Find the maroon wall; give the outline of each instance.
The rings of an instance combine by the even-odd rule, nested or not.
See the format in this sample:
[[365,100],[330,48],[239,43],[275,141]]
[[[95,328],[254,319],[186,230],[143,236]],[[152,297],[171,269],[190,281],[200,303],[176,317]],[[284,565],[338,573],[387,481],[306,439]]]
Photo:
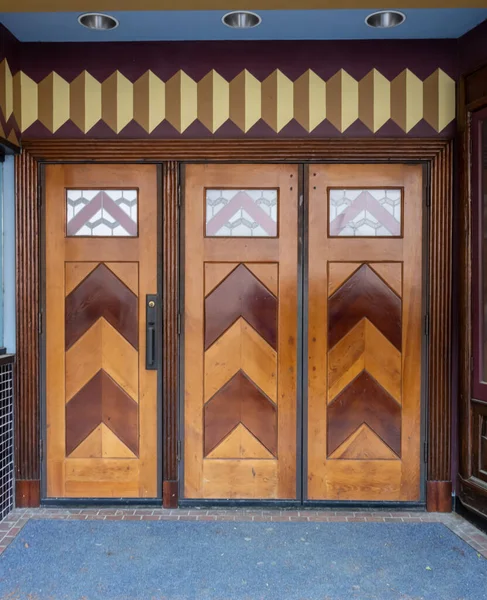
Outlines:
[[[454,40],[401,40],[397,41],[274,41],[252,42],[185,42],[79,43],[24,43],[20,45],[20,60],[22,70],[38,83],[53,70],[69,82],[85,69],[101,82],[117,69],[134,83],[148,68],[165,81],[181,69],[197,82],[212,69],[216,69],[225,79],[230,80],[244,69],[248,69],[257,79],[262,80],[278,68],[293,81],[309,68],[326,80],[343,67],[354,79],[360,79],[373,68],[378,69],[390,81],[407,67],[423,80],[439,67],[453,78],[457,78],[456,44]],[[165,121],[149,137],[183,137],[188,138],[213,137],[227,138],[248,137],[334,137],[339,136],[364,137],[373,135],[359,120],[342,134],[328,122],[324,122],[309,134],[293,120],[277,134],[261,120],[246,135],[229,120],[212,135],[200,122],[195,122],[181,135]],[[438,134],[424,120],[407,134],[411,137],[448,137],[454,134],[454,123]],[[405,133],[393,121],[389,121],[374,135],[388,137],[405,137]],[[119,137],[102,121],[89,131],[89,138],[110,138]],[[145,138],[149,135],[135,121],[123,129],[123,138]],[[71,123],[67,123],[55,133],[53,137],[74,138],[86,137]],[[24,133],[24,138],[52,137],[41,123],[36,123]]]

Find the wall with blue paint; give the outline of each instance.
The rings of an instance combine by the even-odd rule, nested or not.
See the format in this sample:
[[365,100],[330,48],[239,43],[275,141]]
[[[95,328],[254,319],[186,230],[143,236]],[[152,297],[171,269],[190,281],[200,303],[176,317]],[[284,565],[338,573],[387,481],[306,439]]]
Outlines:
[[14,353],[16,344],[15,309],[15,212],[14,171],[14,156],[5,156],[5,162],[1,165],[0,186],[0,279],[1,284],[0,293],[0,346],[6,347],[9,353]]

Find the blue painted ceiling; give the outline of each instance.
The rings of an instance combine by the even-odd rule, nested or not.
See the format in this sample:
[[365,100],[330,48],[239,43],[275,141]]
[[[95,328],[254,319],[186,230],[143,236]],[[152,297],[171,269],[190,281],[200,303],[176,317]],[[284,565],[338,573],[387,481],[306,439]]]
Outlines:
[[255,29],[240,31],[231,29],[222,24],[223,11],[131,11],[110,13],[121,22],[117,29],[106,32],[90,31],[80,26],[76,20],[80,13],[69,12],[47,13],[0,13],[0,21],[20,40],[26,42],[152,41],[163,40],[181,41],[186,40],[338,40],[361,39],[410,39],[457,38],[487,19],[487,8],[481,9],[404,9],[407,19],[403,25],[389,30],[377,30],[366,26],[363,19],[375,9],[365,10],[290,10],[258,11],[262,18],[262,24]]

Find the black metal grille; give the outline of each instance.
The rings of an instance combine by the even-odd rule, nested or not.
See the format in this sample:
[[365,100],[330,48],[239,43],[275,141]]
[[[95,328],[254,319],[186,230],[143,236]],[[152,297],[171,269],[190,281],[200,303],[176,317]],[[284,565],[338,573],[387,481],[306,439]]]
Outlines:
[[14,404],[13,399],[13,357],[4,356],[0,356],[0,521],[13,509],[14,501],[14,443],[13,439],[14,425],[13,408]]

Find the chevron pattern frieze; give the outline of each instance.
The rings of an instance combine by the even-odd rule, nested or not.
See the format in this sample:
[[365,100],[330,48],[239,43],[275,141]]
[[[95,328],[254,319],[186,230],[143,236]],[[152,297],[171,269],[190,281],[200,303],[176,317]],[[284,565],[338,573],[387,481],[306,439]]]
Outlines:
[[277,69],[261,82],[245,69],[229,82],[213,68],[197,82],[181,70],[165,82],[150,70],[133,82],[117,70],[103,81],[99,81],[85,70],[70,83],[53,71],[38,83],[21,70],[13,76],[5,58],[0,64],[0,110],[6,123],[12,112],[21,134],[38,120],[53,134],[70,120],[85,134],[102,120],[117,135],[134,120],[150,135],[162,122],[169,122],[178,133],[183,133],[197,120],[213,135],[225,122],[231,121],[244,133],[261,120],[277,133],[294,120],[302,126],[305,132],[311,132],[327,119],[342,134],[356,121],[361,121],[373,134],[392,119],[406,134],[423,119],[438,133],[455,119],[455,81],[441,69],[437,69],[423,81],[407,68],[390,81],[375,68],[358,81],[342,68],[326,81],[309,69],[294,81]]
[[278,263],[205,263],[205,342],[204,365],[204,451],[206,458],[246,458],[275,459],[277,455],[278,369],[277,334],[278,302],[276,294],[278,289]]
[[368,264],[346,263],[331,263],[329,267],[328,332],[327,437],[327,456],[332,459],[367,460],[394,460],[401,456],[402,372],[402,301],[400,296],[402,271],[400,263],[376,263]]

